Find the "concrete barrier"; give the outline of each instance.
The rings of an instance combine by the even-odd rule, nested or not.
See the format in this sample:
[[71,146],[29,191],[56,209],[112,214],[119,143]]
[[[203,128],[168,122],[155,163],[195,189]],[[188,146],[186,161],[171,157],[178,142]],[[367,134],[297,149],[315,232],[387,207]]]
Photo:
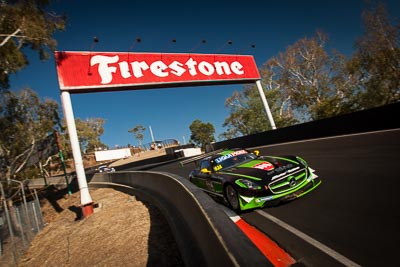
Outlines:
[[398,114],[400,114],[400,102],[392,104],[370,109],[325,119],[318,120],[277,129],[244,136],[214,143],[207,146],[206,152],[223,148],[244,147],[255,147],[287,142],[317,138],[366,132],[400,128],[400,120],[396,119]]
[[157,206],[165,216],[175,237],[186,266],[273,266],[268,260],[224,212],[218,205],[203,192],[188,181],[183,178],[173,174],[160,172],[145,172],[135,171],[131,172],[101,173],[95,174],[89,183],[89,187],[111,187],[126,193],[139,196],[149,201]]

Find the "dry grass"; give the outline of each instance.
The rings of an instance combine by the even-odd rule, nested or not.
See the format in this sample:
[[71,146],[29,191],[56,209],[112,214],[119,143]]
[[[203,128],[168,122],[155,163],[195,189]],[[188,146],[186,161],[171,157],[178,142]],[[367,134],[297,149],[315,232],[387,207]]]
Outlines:
[[52,200],[43,202],[44,220],[49,223],[34,239],[29,249],[21,259],[18,266],[114,266],[184,266],[175,241],[166,220],[157,208],[150,204],[138,200],[134,197],[111,189],[91,189],[90,193],[93,200],[99,207],[95,209],[95,213],[87,218],[79,219],[81,210],[80,206],[79,191],[70,196],[62,196]]

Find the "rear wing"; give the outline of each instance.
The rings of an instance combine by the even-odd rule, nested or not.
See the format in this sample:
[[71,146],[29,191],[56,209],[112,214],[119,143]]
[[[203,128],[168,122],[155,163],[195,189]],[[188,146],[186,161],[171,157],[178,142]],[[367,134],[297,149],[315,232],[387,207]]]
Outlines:
[[223,151],[223,149],[221,149],[207,153],[202,154],[198,156],[195,156],[185,160],[181,161],[180,162],[181,166],[183,166],[187,164],[192,163],[205,158],[215,154]]

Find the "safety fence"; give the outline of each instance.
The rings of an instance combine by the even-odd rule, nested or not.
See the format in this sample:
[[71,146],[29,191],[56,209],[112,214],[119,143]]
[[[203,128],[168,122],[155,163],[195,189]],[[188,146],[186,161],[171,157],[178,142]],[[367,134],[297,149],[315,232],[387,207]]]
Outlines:
[[[36,190],[29,190],[29,192],[26,196],[26,190],[23,183],[15,180],[4,182],[3,180],[0,184],[1,194],[0,217],[0,266],[17,266],[18,259],[25,253],[36,234],[43,230],[44,224],[38,196]],[[4,191],[9,191],[10,183],[19,184],[19,189],[15,190],[8,198]],[[7,186],[2,185],[7,182]]]

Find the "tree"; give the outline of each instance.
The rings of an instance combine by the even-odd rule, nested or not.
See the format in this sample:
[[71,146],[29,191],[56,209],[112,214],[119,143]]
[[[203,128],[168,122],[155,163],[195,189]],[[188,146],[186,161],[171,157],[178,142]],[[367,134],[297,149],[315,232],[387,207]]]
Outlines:
[[326,34],[318,30],[313,38],[302,38],[286,49],[286,51],[266,62],[265,66],[276,78],[275,82],[279,85],[288,108],[292,110],[299,121],[307,121],[325,118],[345,113],[350,112],[354,98],[352,97],[355,86],[354,80],[349,77],[345,71],[346,61],[345,56],[334,50],[330,55],[325,49],[328,38]]
[[18,93],[7,91],[0,92],[0,128],[2,129],[0,133],[0,167],[1,179],[15,179],[24,180],[23,175],[19,176],[26,167],[29,166],[29,161],[35,153],[35,149],[39,143],[60,127],[60,124],[58,103],[53,100],[46,99],[43,103],[36,93],[30,89],[25,89]]
[[49,51],[54,51],[58,42],[51,37],[55,32],[64,30],[66,18],[51,12],[46,12],[46,8],[50,2],[49,0],[7,0],[0,3],[0,88],[5,89],[9,88],[9,75],[14,74],[29,64],[23,49],[28,47],[33,50],[38,52],[41,60],[46,60],[51,57]]
[[[301,39],[287,48],[285,52],[281,53],[267,61],[260,70],[263,86],[273,117],[278,128],[288,126],[299,122],[329,117],[352,111],[354,104],[353,90],[356,82],[346,74],[346,58],[334,50],[331,56],[324,49],[328,36],[319,30],[314,37]],[[220,136],[224,138],[230,138],[257,133],[271,129],[269,124],[258,92],[254,86],[246,86],[242,92],[236,92],[226,101],[226,105],[231,111],[229,117],[225,119],[223,126],[229,129]]]
[[100,148],[107,148],[107,145],[103,144],[100,140],[100,136],[104,133],[104,126],[105,120],[101,118],[88,118],[84,121],[79,118],[75,119],[75,120],[78,137],[80,145],[82,150],[86,152],[92,152]]
[[[231,139],[237,137],[256,133],[272,129],[256,86],[245,86],[242,92],[235,91],[232,96],[227,99],[225,105],[230,111],[230,115],[225,120],[222,127],[227,127],[227,130],[218,137],[221,139]],[[272,82],[267,84],[264,79],[262,83],[263,88],[268,88],[264,93],[268,101],[275,123],[278,128],[293,124],[294,123],[294,119],[289,112],[285,112],[282,107],[285,104],[281,102],[282,96],[279,87],[274,86]]]
[[210,144],[210,143],[215,141],[214,135],[215,131],[214,126],[210,123],[205,123],[197,119],[193,121],[189,127],[191,132],[190,141],[199,146],[204,150],[206,145],[206,144]]
[[143,132],[147,129],[141,125],[136,125],[135,127],[129,130],[128,131],[128,132],[133,133],[133,134],[138,141],[140,146],[142,145],[142,143],[144,136]]
[[[75,121],[77,133],[81,150],[87,153],[95,151],[101,149],[108,149],[108,146],[100,141],[100,137],[104,132],[104,127],[105,119],[101,118],[88,118],[84,120],[76,117]],[[72,157],[72,148],[70,144],[69,137],[67,132],[65,119],[63,123],[62,131],[60,135],[60,142],[61,146],[66,158]]]
[[350,73],[357,79],[359,88],[357,95],[360,102],[360,108],[370,108],[397,102],[400,98],[400,49],[399,45],[400,37],[400,24],[394,25],[391,24],[391,19],[385,7],[381,2],[376,6],[371,5],[362,15],[365,31],[362,37],[357,40],[356,45],[356,52],[349,62],[348,67]]

